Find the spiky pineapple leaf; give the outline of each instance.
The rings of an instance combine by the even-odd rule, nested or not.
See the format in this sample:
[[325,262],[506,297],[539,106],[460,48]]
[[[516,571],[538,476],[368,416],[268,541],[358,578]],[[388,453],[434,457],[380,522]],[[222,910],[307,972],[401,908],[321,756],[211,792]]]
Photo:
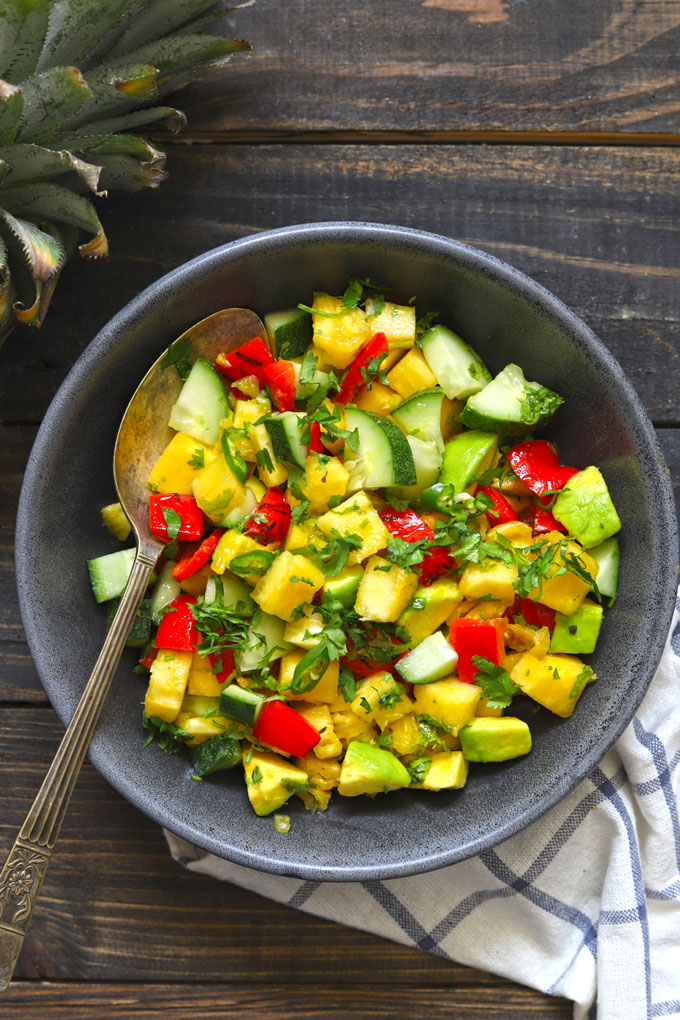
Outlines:
[[132,109],[142,104],[154,101],[158,96],[156,81],[158,72],[156,67],[147,63],[134,62],[112,66],[108,65],[89,71],[87,79],[91,94],[91,98],[86,107],[77,112],[62,126],[69,131],[76,130],[82,125],[98,118]]
[[82,106],[92,99],[92,91],[81,74],[76,68],[62,67],[54,67],[35,76],[21,86],[25,102],[24,113],[15,136],[18,141],[47,141],[64,125],[71,122]]
[[[116,134],[91,134],[87,135],[74,132],[70,134],[60,134],[53,139],[52,144],[62,150],[66,150],[82,159],[88,159],[97,160],[100,155],[127,155],[143,161],[152,160],[164,160],[165,155],[162,151],[157,149],[144,139],[138,136],[120,133]],[[2,158],[2,146],[0,146],[0,158]]]
[[174,33],[188,25],[212,8],[215,12],[215,18],[225,14],[223,5],[215,0],[162,0],[162,2],[150,2],[140,14],[131,20],[118,41],[111,50],[112,55],[120,55],[159,37]]
[[113,189],[134,192],[146,187],[158,187],[168,176],[166,171],[158,163],[153,160],[142,162],[124,155],[106,155],[100,157],[101,169],[101,186],[108,190]]
[[127,61],[152,64],[164,75],[181,70],[187,70],[192,66],[203,65],[207,62],[212,63],[232,53],[250,49],[250,44],[244,41],[205,34],[186,34],[181,36],[158,39],[148,43],[128,54]]
[[91,123],[81,125],[78,129],[77,134],[83,136],[93,134],[100,135],[137,128],[161,121],[165,122],[165,127],[174,133],[181,131],[187,124],[185,115],[179,110],[164,106],[142,108],[141,110],[133,110],[115,117],[96,120]]
[[52,0],[43,51],[38,64],[38,70],[57,65],[69,66],[74,65],[82,69],[91,66],[93,53],[100,45],[103,37],[111,30],[120,27],[121,19],[132,0]]
[[0,230],[11,258],[12,252],[17,252],[25,264],[34,280],[43,282],[50,278],[63,261],[63,247],[58,240],[29,221],[18,219],[5,211],[0,214]]
[[24,108],[25,102],[22,90],[0,79],[0,142],[7,142],[12,141]]
[[14,186],[21,183],[46,181],[69,172],[76,172],[91,191],[97,192],[99,173],[99,167],[80,158],[67,149],[50,149],[31,143],[22,143],[13,145],[0,145],[0,161],[7,163],[8,171],[3,180],[3,185]]
[[36,70],[48,24],[49,0],[0,0],[0,72],[1,77],[15,84],[20,83]]
[[79,246],[79,250],[83,256],[98,257],[108,254],[108,243],[103,228],[94,208],[88,200],[64,187],[53,183],[44,183],[13,188],[3,188],[0,192],[0,205],[17,216],[29,217],[34,220],[51,219],[73,225],[94,235],[90,241]]

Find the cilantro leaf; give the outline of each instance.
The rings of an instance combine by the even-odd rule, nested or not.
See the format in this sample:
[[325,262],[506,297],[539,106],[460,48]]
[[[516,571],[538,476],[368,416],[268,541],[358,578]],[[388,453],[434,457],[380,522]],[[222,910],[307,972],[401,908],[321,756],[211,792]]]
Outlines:
[[144,749],[156,738],[159,748],[169,754],[176,754],[186,741],[191,739],[191,735],[175,724],[166,722],[156,716],[148,716],[144,712],[142,720],[142,725],[150,734],[144,745]]
[[488,708],[506,708],[511,704],[513,696],[521,690],[512,680],[507,671],[501,667],[494,664],[482,656],[476,655],[472,657],[472,662],[477,671],[474,680],[475,684],[481,688],[483,695],[487,700]]
[[542,419],[553,414],[565,400],[556,393],[545,387],[535,389],[531,387],[525,387],[522,401],[520,407],[520,419],[522,423],[531,426],[535,425]]
[[404,569],[411,570],[423,562],[426,551],[431,544],[429,539],[421,539],[415,542],[408,542],[398,536],[390,535],[387,542],[387,556],[391,563]]
[[181,526],[182,522],[180,514],[171,507],[162,507],[162,515],[166,524],[167,532],[169,543],[165,549],[165,554],[169,559],[173,558],[177,551],[178,545],[177,539]]
[[186,380],[192,368],[192,351],[191,338],[185,335],[170,345],[161,363],[161,368],[164,369],[174,366],[183,382]]
[[429,757],[424,756],[406,763],[406,767],[411,779],[411,783],[422,783],[425,779],[431,767],[432,761]]
[[201,447],[195,448],[194,452],[188,461],[188,465],[199,469],[205,467],[204,456],[204,449]]
[[571,699],[576,698],[585,682],[588,683],[595,679],[594,673],[591,667],[584,664],[584,668],[578,676],[568,696]]
[[370,391],[372,388],[373,382],[377,381],[382,384],[389,385],[386,375],[381,366],[385,358],[387,358],[388,352],[384,351],[376,356],[375,358],[370,360],[360,368],[360,374],[366,386],[366,389]]

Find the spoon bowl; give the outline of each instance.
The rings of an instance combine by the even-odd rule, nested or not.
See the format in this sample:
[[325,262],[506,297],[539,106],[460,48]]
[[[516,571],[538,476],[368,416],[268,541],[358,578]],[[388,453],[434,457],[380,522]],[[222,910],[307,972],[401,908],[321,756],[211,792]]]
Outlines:
[[[155,361],[136,390],[124,414],[116,440],[114,455],[114,478],[120,501],[136,536],[137,549],[129,580],[92,672],[46,776],[0,874],[0,992],[10,983],[37,897],[82,763],[99,718],[100,712],[141,601],[164,545],[149,531],[148,474],[173,434],[166,423],[183,384],[166,351]],[[192,326],[171,345],[170,351],[179,344],[191,349],[191,355],[212,362],[218,353],[231,351],[256,335],[266,340],[266,332],[260,318],[245,308],[222,309]]]

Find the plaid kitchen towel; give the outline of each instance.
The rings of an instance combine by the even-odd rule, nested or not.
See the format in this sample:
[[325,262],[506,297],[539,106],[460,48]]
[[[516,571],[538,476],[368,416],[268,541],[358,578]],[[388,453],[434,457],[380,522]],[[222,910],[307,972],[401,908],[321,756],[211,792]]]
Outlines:
[[166,832],[172,855],[190,870],[226,880],[299,909],[371,932],[572,1000],[575,1020],[632,1020],[680,1016],[680,608],[680,598],[660,667],[633,721],[599,766],[567,797],[528,828],[488,852],[438,871],[400,879],[351,883],[320,883],[265,874],[213,857]]

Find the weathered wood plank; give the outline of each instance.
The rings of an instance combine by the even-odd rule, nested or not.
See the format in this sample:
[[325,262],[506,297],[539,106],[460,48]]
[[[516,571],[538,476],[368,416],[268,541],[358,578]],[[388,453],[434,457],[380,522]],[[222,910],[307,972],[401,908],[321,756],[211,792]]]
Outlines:
[[660,424],[678,421],[677,375],[680,328],[677,305],[680,271],[677,266],[677,225],[680,221],[675,150],[457,146],[198,146],[173,148],[170,154],[171,177],[156,194],[108,198],[102,216],[110,233],[112,255],[106,263],[70,263],[42,332],[16,331],[4,347],[0,397],[0,419],[39,421],[60,380],[93,335],[124,303],[159,276],[189,258],[216,245],[264,229],[297,222],[347,218],[400,223],[457,237],[509,261],[555,292],[592,325],[625,368],[651,416]]
[[649,131],[678,131],[680,86],[674,62],[680,28],[680,8],[671,0],[570,0],[569,4],[546,0],[381,0],[351,5],[315,0],[294,3],[260,0],[227,20],[230,32],[253,43],[251,57],[236,56],[226,67],[185,90],[176,100],[189,114],[189,131],[222,133],[236,129],[311,130],[364,129]]
[[322,979],[313,984],[213,985],[203,983],[196,985],[165,984],[161,985],[74,983],[62,984],[23,982],[13,984],[3,998],[4,1020],[22,1020],[39,1016],[45,1020],[102,1020],[102,1003],[106,1001],[106,1020],[149,1020],[159,1016],[159,1008],[168,1019],[195,1016],[203,1020],[309,1020],[370,1020],[377,1018],[391,1020],[397,1016],[426,1016],[429,1020],[507,1020],[515,1016],[537,1020],[568,1020],[572,1010],[565,1000],[548,998],[530,990],[504,982],[484,986],[483,991],[463,980],[453,988],[423,985],[415,987],[402,983],[397,972],[392,984],[376,987],[366,986],[328,985]]
[[[447,963],[440,958],[291,910],[232,886],[181,870],[171,859],[159,828],[128,804],[86,762],[75,791],[54,858],[47,875],[17,969],[17,979],[102,981],[223,982],[224,1009],[235,1009],[239,1003],[254,1011],[262,988],[225,990],[224,984],[268,982],[309,983],[317,1005],[326,1002],[325,989],[328,985],[330,1016],[358,1015],[342,1013],[336,983],[341,983],[348,1000],[361,1008],[351,988],[370,984],[375,990],[375,1009],[388,1009],[389,990],[398,975],[398,985],[466,989],[490,987],[489,1009],[513,1002],[518,1010],[536,1008],[538,1016],[563,1016],[547,998],[482,972]],[[51,710],[1,709],[0,714],[0,782],[4,791],[0,831],[0,860],[5,856],[63,732]],[[79,1000],[59,999],[59,989],[35,989],[19,984],[14,989],[15,1016],[43,1015],[30,995],[43,995],[57,1017],[60,1002],[70,1007],[69,1019],[88,1016],[93,1002],[82,992],[82,1014],[75,1011]],[[280,1014],[274,1011],[277,996],[265,991],[261,1006],[271,1003],[271,1015],[284,1017],[291,1001],[299,1002],[289,1015],[304,1015],[303,998],[297,1000],[278,995]],[[163,999],[167,1004],[181,1002],[174,995]],[[440,1009],[448,999],[437,993]],[[514,1015],[508,1007],[507,1014],[490,1012],[488,1016]]]

